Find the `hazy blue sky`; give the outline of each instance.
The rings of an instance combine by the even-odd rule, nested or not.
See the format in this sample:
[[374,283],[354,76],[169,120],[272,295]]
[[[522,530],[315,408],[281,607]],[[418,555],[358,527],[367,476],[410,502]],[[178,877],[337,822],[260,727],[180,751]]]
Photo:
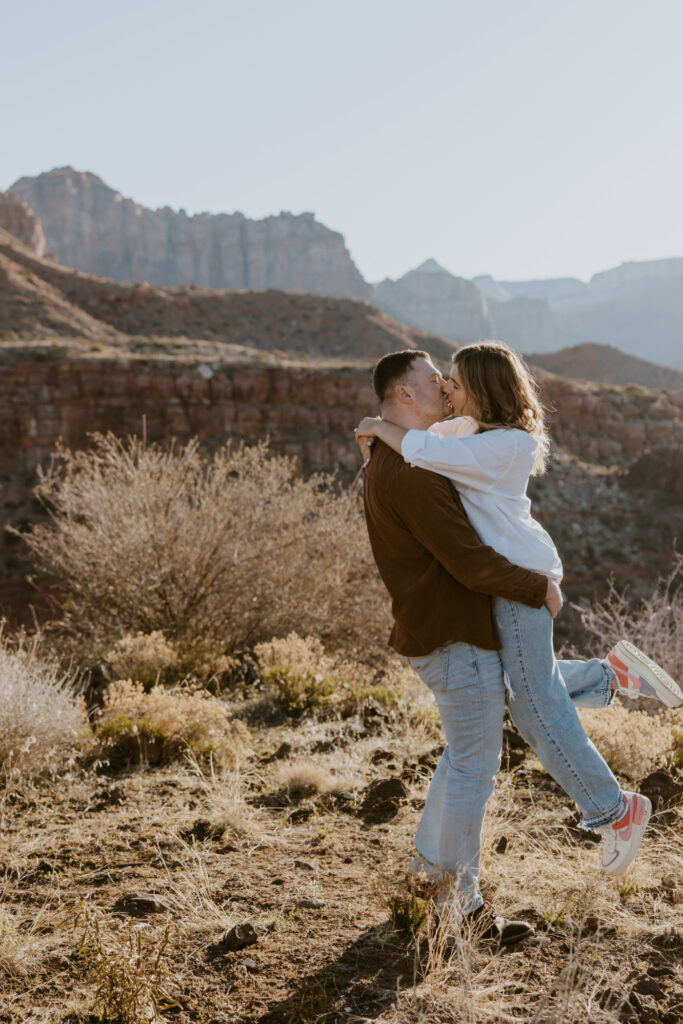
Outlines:
[[583,277],[621,262],[683,255],[683,2],[679,0],[250,0],[122,0],[107,4],[82,0],[37,0],[24,4],[0,0],[0,189],[18,178],[67,164],[99,174],[108,184],[145,205],[262,215],[313,210],[323,223],[342,232],[362,273],[370,280],[398,276],[430,256],[464,277],[486,272],[503,279],[573,275]]

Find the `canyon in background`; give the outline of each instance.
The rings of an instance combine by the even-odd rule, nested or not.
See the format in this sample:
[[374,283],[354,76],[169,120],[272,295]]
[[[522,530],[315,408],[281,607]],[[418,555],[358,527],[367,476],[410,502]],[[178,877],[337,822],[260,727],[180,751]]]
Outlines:
[[[121,282],[236,290],[278,289],[370,301],[399,322],[462,344],[495,336],[528,353],[547,353],[586,342],[614,346],[628,353],[683,370],[683,258],[628,263],[594,275],[588,283],[572,278],[531,281],[497,281],[485,273],[470,280],[454,275],[430,258],[395,281],[388,279],[373,285],[363,280],[345,245],[343,236],[319,223],[312,213],[283,214],[252,221],[239,213],[187,215],[183,210],[150,210],[121,195],[94,174],[66,167],[16,181],[6,195],[24,201],[39,220],[44,237],[36,236],[36,252],[43,256],[48,248],[63,265]],[[0,227],[13,232],[0,203]]]
[[[344,483],[352,481],[360,466],[351,430],[363,414],[377,410],[370,382],[371,365],[382,354],[400,348],[426,348],[445,368],[457,344],[398,323],[366,301],[283,291],[228,291],[118,283],[68,268],[38,255],[29,231],[26,243],[0,230],[0,613],[29,622],[29,605],[47,614],[48,582],[33,575],[20,535],[44,514],[32,496],[38,464],[45,464],[61,438],[69,447],[87,446],[89,432],[111,431],[120,437],[144,433],[151,442],[185,441],[196,436],[209,451],[226,441],[252,443],[268,437],[273,451],[296,457],[304,473],[332,469]],[[551,532],[566,563],[565,592],[573,602],[605,595],[610,575],[636,599],[650,593],[658,576],[669,572],[676,542],[683,534],[683,376],[605,346],[589,346],[544,357],[546,368],[533,365],[550,418],[555,452],[549,472],[530,486],[535,512]],[[557,626],[560,639],[579,639],[576,614],[568,607]],[[573,379],[579,366],[595,374],[592,382]],[[620,371],[637,382],[619,379]]]

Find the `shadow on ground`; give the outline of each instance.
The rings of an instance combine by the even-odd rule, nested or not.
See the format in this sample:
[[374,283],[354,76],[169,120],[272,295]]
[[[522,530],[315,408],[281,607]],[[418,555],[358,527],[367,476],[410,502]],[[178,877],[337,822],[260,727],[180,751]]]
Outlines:
[[357,1017],[376,1017],[395,1001],[399,990],[415,984],[417,967],[414,940],[406,933],[396,931],[388,921],[368,930],[344,950],[339,958],[317,971],[301,978],[295,991],[286,999],[276,1004],[257,1020],[259,1024],[305,1024],[315,1021],[321,1024],[332,1024]]

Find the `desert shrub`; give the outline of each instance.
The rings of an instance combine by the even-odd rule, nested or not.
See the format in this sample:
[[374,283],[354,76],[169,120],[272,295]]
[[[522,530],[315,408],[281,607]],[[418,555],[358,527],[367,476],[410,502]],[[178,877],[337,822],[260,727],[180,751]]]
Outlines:
[[226,706],[217,698],[200,689],[170,690],[156,686],[146,693],[142,684],[124,679],[111,684],[105,694],[102,714],[96,729],[100,755],[114,767],[133,762],[163,763],[175,760],[190,752],[197,758],[212,757],[221,764],[235,764],[244,752],[248,742],[248,730],[242,722],[230,719]]
[[64,597],[61,630],[77,640],[76,649],[100,657],[125,635],[162,633],[184,656],[205,660],[207,651],[229,653],[294,629],[319,634],[338,646],[354,639],[383,647],[388,618],[387,603],[371,559],[361,511],[356,496],[336,488],[332,477],[320,476],[305,480],[296,475],[293,459],[269,456],[266,446],[232,448],[226,445],[209,458],[201,456],[197,443],[162,449],[133,438],[125,443],[110,435],[95,435],[89,452],[59,449],[46,472],[41,475],[36,493],[48,510],[50,522],[36,526],[25,539],[41,568],[57,576]]
[[651,771],[660,759],[676,747],[676,738],[672,726],[676,719],[669,713],[666,717],[652,716],[617,701],[608,709],[578,709],[579,716],[588,735],[612,769],[633,780],[640,779]]
[[405,672],[394,670],[390,664],[381,663],[378,669],[339,652],[327,653],[319,638],[311,636],[304,637],[292,632],[288,636],[257,644],[253,649],[263,681],[285,712],[295,716],[319,707],[334,705],[337,710],[348,711],[370,699],[386,704],[398,704],[401,699]]
[[264,684],[273,693],[287,714],[298,715],[317,706],[334,694],[336,682],[329,672],[332,666],[331,661],[325,654],[322,643],[315,637],[301,637],[291,632],[286,638],[279,638],[256,645],[254,651]]
[[103,655],[114,679],[131,678],[148,685],[157,683],[170,672],[179,667],[179,655],[174,645],[167,641],[162,632],[157,630],[149,634],[138,633],[134,635],[128,634],[120,639]]
[[122,1024],[147,1024],[151,1021],[161,1021],[164,1002],[174,1003],[166,997],[165,987],[170,979],[170,956],[174,949],[174,935],[168,923],[157,932],[150,931],[147,925],[127,922],[114,929],[108,926],[102,913],[88,906],[84,913],[85,926],[78,950],[89,980],[95,991],[95,1006],[102,1018]]
[[0,765],[10,760],[15,767],[20,767],[25,771],[42,766],[53,754],[73,746],[86,731],[86,716],[82,701],[76,696],[69,675],[62,672],[54,661],[39,652],[36,642],[29,646],[23,642],[11,643],[0,634]]
[[605,655],[619,639],[625,638],[634,643],[676,678],[683,663],[683,595],[680,588],[681,573],[683,569],[683,556],[676,557],[670,576],[659,581],[648,599],[634,605],[629,598],[628,591],[618,592],[612,585],[606,600],[587,607],[577,607],[584,627],[597,640],[599,653]]

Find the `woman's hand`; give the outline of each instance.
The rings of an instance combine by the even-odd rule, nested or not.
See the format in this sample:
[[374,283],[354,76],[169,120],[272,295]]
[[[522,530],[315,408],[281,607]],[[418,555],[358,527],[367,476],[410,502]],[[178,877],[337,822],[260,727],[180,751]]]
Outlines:
[[363,462],[363,466],[367,466],[370,460],[371,454],[371,447],[376,435],[375,430],[376,424],[382,422],[382,417],[365,417],[354,431],[355,437],[360,449]]
[[553,618],[557,616],[561,610],[563,605],[563,597],[559,585],[552,579],[548,577],[548,584],[544,603]]
[[355,431],[357,436],[373,437],[377,436],[377,426],[383,422],[382,417],[368,417],[363,418]]

